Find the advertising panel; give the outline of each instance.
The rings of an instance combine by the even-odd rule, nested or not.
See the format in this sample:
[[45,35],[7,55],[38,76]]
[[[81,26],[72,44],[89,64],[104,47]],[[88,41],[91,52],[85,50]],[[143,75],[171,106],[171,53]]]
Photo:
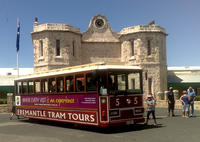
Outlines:
[[23,106],[39,106],[43,108],[47,107],[66,108],[72,108],[89,109],[97,109],[98,107],[98,98],[97,94],[80,94],[58,95],[54,95],[50,94],[52,95],[24,95],[19,98],[20,100],[20,105]]

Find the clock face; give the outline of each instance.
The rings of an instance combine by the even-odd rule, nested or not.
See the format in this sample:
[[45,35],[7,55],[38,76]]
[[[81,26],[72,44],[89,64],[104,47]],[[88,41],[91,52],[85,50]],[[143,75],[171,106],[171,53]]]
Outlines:
[[95,22],[96,27],[100,28],[104,25],[104,21],[101,19],[97,19]]

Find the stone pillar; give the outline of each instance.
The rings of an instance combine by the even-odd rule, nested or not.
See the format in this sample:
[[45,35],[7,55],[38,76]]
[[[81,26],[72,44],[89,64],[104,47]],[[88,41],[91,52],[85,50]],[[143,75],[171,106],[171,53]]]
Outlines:
[[179,91],[177,90],[173,90],[175,100],[178,100],[179,98]]
[[11,112],[12,111],[13,101],[13,93],[7,93],[7,102],[8,112]]
[[157,100],[163,100],[164,98],[164,93],[162,92],[158,92],[156,98],[157,96]]

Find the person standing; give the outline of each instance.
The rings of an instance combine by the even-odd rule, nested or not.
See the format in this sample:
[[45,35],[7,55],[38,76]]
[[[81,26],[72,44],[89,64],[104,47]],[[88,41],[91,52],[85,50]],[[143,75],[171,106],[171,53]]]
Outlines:
[[[190,86],[187,91],[187,93],[190,97],[189,106],[189,111],[191,118],[194,114],[194,102],[196,95],[194,89]],[[191,109],[191,114],[190,112]]]
[[172,112],[172,116],[175,116],[174,111],[175,102],[173,90],[173,87],[171,87],[170,86],[169,91],[167,94],[168,108],[168,116],[170,116],[170,110]]
[[189,116],[189,106],[190,96],[188,95],[186,89],[185,91],[184,89],[183,94],[180,98],[180,102],[182,102],[183,110],[183,117],[184,117],[188,118]]
[[155,100],[153,99],[153,95],[152,94],[148,94],[147,97],[146,103],[147,107],[146,106],[147,114],[147,118],[145,123],[147,126],[150,114],[152,114],[154,121],[154,126],[158,125],[157,124],[155,114]]
[[12,119],[15,114],[16,106],[15,101],[13,101],[12,104],[12,108],[10,116],[10,120],[12,120]]

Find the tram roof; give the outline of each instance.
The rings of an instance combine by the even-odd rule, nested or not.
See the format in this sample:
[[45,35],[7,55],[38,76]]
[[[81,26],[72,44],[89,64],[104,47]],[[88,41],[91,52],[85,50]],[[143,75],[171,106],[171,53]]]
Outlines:
[[70,73],[68,74],[72,73],[88,71],[99,70],[141,70],[141,67],[137,66],[124,65],[120,64],[113,63],[97,62],[99,63],[94,63],[81,65],[69,67],[57,69],[46,71],[41,72],[37,72],[30,74],[29,74],[14,80],[19,80],[33,78],[37,78],[49,76],[60,75]]

